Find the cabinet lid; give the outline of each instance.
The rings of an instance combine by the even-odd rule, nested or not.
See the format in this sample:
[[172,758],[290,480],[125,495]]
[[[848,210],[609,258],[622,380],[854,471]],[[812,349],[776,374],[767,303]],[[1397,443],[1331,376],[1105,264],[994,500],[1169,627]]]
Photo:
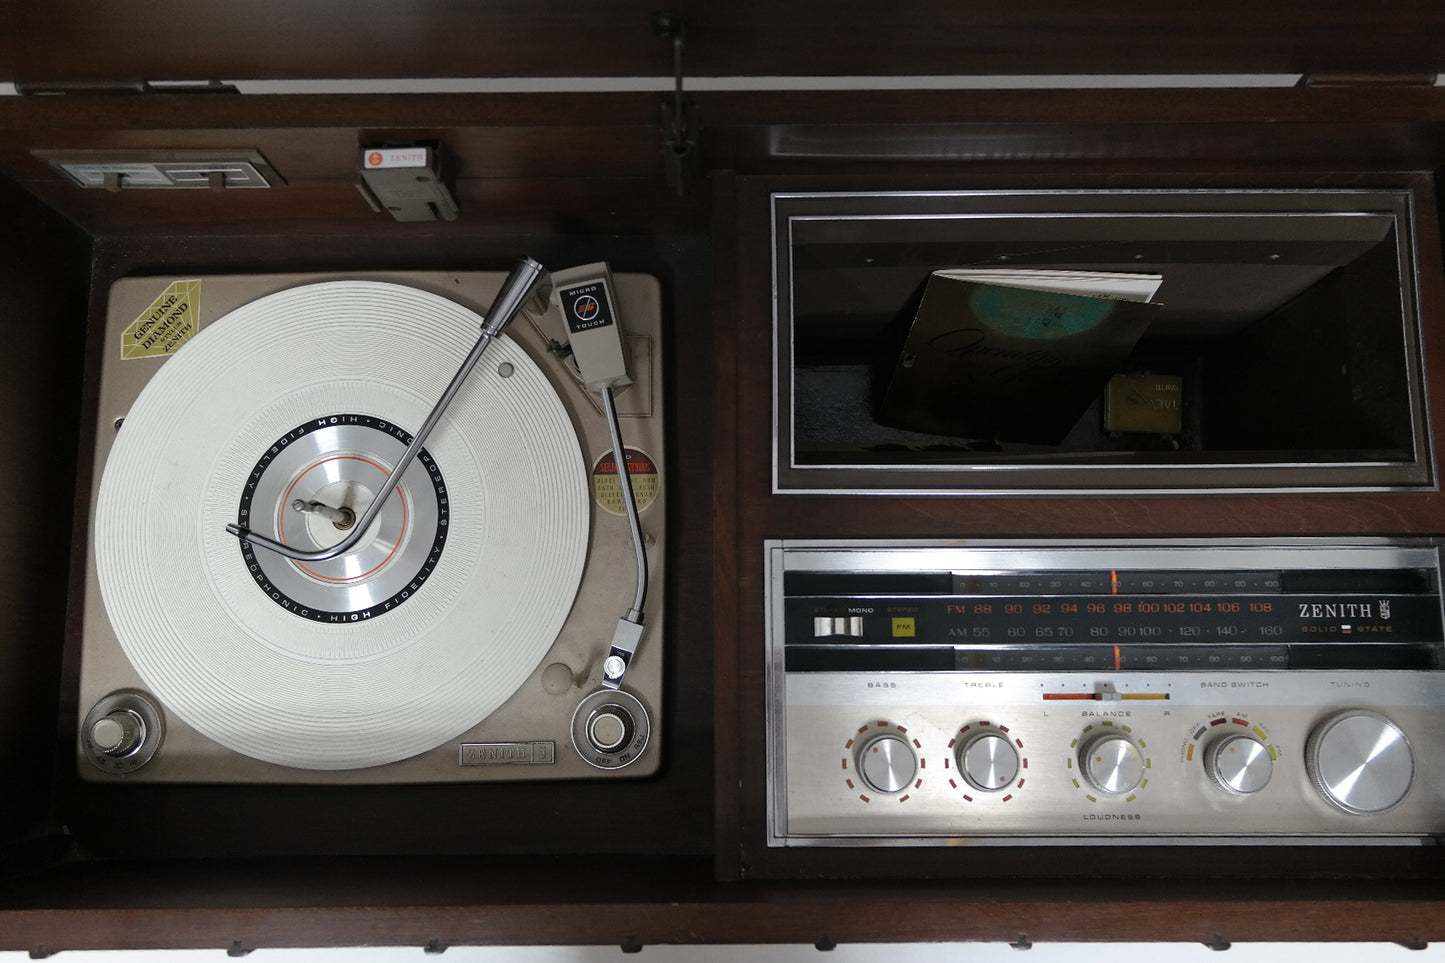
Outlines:
[[1140,0],[1012,0],[990,3],[949,0],[899,0],[886,4],[856,0],[671,0],[256,0],[246,3],[161,0],[140,4],[66,0],[16,0],[0,43],[0,81],[27,87],[133,85],[166,81],[354,81],[369,90],[386,81],[450,78],[569,78],[588,90],[583,78],[671,80],[673,45],[655,34],[652,19],[660,9],[683,18],[686,28],[683,71],[688,78],[936,78],[1187,75],[1429,75],[1445,68],[1445,5],[1436,0],[1311,0],[1217,0],[1193,5]]

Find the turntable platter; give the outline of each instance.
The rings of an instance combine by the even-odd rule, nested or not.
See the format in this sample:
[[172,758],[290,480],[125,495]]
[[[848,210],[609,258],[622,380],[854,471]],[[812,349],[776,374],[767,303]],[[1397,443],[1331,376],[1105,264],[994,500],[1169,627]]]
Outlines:
[[527,353],[506,337],[498,338],[463,387],[358,550],[324,565],[303,565],[243,546],[224,529],[247,512],[256,531],[307,545],[339,540],[331,514],[294,511],[296,500],[365,508],[367,494],[394,463],[477,337],[482,318],[455,302],[415,287],[372,281],[327,281],[287,289],[244,305],[209,326],[159,369],[128,413],[106,464],[96,508],[93,537],[100,590],[125,656],[167,710],[224,747],[265,762],[311,770],[357,769],[405,759],[454,738],[493,712],[528,678],[553,643],[573,604],[588,552],[590,511],[587,472],[575,429],[556,391]]

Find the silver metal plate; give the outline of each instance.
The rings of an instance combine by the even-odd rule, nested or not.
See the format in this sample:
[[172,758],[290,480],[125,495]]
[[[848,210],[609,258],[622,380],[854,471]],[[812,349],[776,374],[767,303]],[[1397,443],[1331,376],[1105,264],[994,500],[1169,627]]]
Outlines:
[[[1022,543],[775,541],[767,544],[769,845],[776,846],[891,846],[1056,843],[1139,844],[1418,843],[1445,832],[1445,799],[1436,776],[1445,765],[1445,673],[1424,670],[1070,671],[787,671],[784,659],[784,579],[788,573],[1004,572],[1129,567],[1211,570],[1247,567],[1383,568],[1416,566],[1438,572],[1438,550],[1432,545],[1301,540]],[[1326,797],[1305,758],[1312,738],[1342,716],[1384,717],[1401,736],[1376,774],[1395,788],[1379,811],[1350,812]],[[891,761],[887,773],[908,772],[906,785],[873,776],[859,752],[887,733],[893,751],[906,746],[912,759]],[[1330,787],[1371,773],[1342,776],[1338,766],[1327,769]],[[988,736],[989,766],[974,759],[980,736]],[[1220,758],[1232,748],[1250,759]]]

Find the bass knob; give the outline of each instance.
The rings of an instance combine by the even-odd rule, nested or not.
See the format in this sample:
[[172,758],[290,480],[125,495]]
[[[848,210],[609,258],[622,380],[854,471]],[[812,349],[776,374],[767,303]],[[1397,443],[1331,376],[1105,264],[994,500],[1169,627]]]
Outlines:
[[857,769],[864,783],[875,792],[882,794],[897,794],[912,784],[918,769],[917,757],[906,739],[897,734],[885,733],[869,739],[860,746],[856,760]]

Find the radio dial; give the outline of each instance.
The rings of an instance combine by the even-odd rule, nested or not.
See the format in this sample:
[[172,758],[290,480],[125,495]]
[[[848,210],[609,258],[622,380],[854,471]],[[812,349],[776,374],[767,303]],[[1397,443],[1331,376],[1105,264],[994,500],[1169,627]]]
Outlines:
[[1312,733],[1306,745],[1306,767],[1316,788],[1326,801],[1345,812],[1358,815],[1374,815],[1391,809],[1403,799],[1411,787],[1415,770],[1413,751],[1402,730],[1384,716],[1367,710],[1349,710],[1329,718]]
[[957,751],[957,762],[958,770],[969,785],[980,791],[996,792],[1012,784],[1017,777],[1020,767],[1019,753],[1012,742],[1004,735],[994,732],[984,732],[964,743]]
[[1210,779],[1221,788],[1234,794],[1247,795],[1262,790],[1272,777],[1273,762],[1268,749],[1262,742],[1248,735],[1236,734],[1218,739],[1206,749],[1204,757],[1205,770]]
[[1125,735],[1109,734],[1097,738],[1086,744],[1080,755],[1081,769],[1088,782],[1099,791],[1116,795],[1128,793],[1140,785],[1144,774],[1144,757],[1137,745]]
[[882,734],[864,743],[858,752],[857,767],[863,781],[873,791],[884,794],[895,794],[902,791],[914,781],[917,770],[917,759],[910,745],[900,735]]

